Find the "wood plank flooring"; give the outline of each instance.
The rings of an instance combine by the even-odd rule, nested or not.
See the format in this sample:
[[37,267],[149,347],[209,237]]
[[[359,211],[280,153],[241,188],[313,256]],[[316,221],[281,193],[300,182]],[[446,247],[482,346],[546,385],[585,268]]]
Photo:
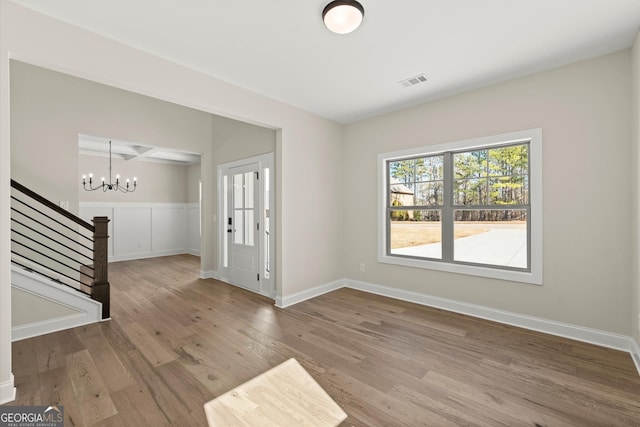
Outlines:
[[13,367],[18,399],[9,405],[65,405],[65,426],[206,426],[203,404],[294,356],[349,416],[342,426],[640,426],[640,380],[629,354],[348,289],[339,290],[282,310],[266,298],[215,280],[198,279],[199,259],[188,255],[110,263],[112,320],[13,343]]

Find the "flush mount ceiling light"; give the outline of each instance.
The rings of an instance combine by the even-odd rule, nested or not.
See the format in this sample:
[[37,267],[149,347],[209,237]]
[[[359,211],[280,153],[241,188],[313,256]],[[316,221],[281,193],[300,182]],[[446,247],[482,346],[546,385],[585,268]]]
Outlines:
[[358,28],[362,21],[364,16],[364,7],[357,1],[351,1],[347,0],[343,1],[337,0],[329,3],[323,10],[322,15],[325,26],[331,31],[338,34],[346,34],[351,32]]

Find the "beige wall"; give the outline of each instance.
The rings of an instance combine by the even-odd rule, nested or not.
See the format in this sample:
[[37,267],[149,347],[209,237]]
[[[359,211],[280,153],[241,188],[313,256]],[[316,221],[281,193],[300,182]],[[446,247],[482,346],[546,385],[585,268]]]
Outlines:
[[633,269],[632,272],[632,292],[631,296],[632,304],[632,310],[631,321],[633,336],[637,344],[640,345],[640,224],[638,224],[640,216],[640,30],[637,35],[631,52],[632,60],[631,72],[632,76],[632,84],[631,97],[632,107],[631,111],[632,129],[632,147],[633,155],[631,156],[632,162],[630,166],[633,173],[633,196],[632,235],[633,239],[631,252]]
[[[630,334],[631,305],[629,300],[631,261],[630,254],[631,194],[629,90],[631,86],[629,50],[611,55],[518,79],[346,126],[344,154],[344,179],[350,190],[345,199],[345,271],[348,278],[542,318],[626,335]],[[454,141],[538,127],[543,128],[543,204],[544,284],[540,286],[377,263],[377,180],[376,157],[378,153]],[[358,272],[359,263],[366,263],[366,273]]]
[[199,191],[201,175],[201,164],[195,164],[187,167],[187,203],[199,203]]
[[16,310],[12,312],[12,326],[16,327],[38,322],[44,322],[48,320],[69,316],[77,315],[79,311],[67,306],[25,291],[16,287],[11,287],[11,294],[13,306],[28,307],[28,310]]
[[214,141],[213,156],[215,166],[229,162],[272,152],[276,149],[276,130],[256,126],[240,121],[231,119],[215,115],[213,118],[213,137]]
[[[11,61],[11,171],[12,177],[54,201],[68,200],[72,211],[77,212],[79,201],[142,202],[186,202],[187,195],[186,168],[133,160],[128,162],[117,158],[113,160],[113,174],[140,178],[140,189],[132,194],[92,192],[84,192],[80,183],[80,175],[93,171],[95,179],[108,175],[108,158],[78,155],[78,133],[141,143],[166,148],[177,148],[211,155],[212,138],[210,114],[20,62]],[[51,171],[55,171],[56,179],[51,179]]]
[[[115,183],[115,175],[119,174],[122,181],[136,177],[138,181],[138,189],[132,193],[124,193],[117,191],[86,191],[79,185],[79,202],[113,202],[136,203],[188,203],[189,193],[188,167],[183,165],[176,165],[134,160],[127,161],[123,159],[115,158],[112,161],[112,179]],[[79,183],[82,175],[92,173],[94,177],[94,185],[99,183],[103,175],[108,181],[108,158],[106,157],[80,154],[78,158],[79,164],[77,176]]]

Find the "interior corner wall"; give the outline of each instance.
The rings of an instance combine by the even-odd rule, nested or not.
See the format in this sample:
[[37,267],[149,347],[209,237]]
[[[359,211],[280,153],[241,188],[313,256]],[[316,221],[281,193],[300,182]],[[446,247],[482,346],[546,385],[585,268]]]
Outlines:
[[[345,268],[347,278],[490,308],[630,336],[631,296],[631,266],[629,226],[631,222],[631,133],[629,92],[631,87],[629,49],[599,58],[539,73],[345,126],[344,180],[350,190],[345,196]],[[543,282],[542,286],[381,263],[377,262],[378,205],[377,154],[392,151],[462,140],[533,128],[543,128]],[[359,272],[359,263],[366,263],[366,272]]]
[[633,336],[637,344],[640,345],[640,108],[640,30],[635,39],[631,52],[631,69],[632,83],[631,98],[632,149],[633,153],[630,166],[633,173],[633,189],[632,193],[633,207],[632,211],[633,213],[631,226],[633,239],[631,252],[632,258],[632,276],[631,280],[632,286],[632,310],[631,321]]

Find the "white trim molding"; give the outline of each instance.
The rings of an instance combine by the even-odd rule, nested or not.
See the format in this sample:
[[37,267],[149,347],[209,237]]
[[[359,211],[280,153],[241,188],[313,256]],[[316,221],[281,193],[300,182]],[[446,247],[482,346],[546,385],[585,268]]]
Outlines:
[[346,287],[405,301],[458,313],[496,322],[584,342],[627,352],[631,352],[633,341],[630,337],[598,330],[515,313],[478,305],[402,290],[385,286],[347,279],[344,283]]
[[219,276],[217,272],[218,271],[205,271],[201,270],[200,273],[200,278],[203,279],[215,279],[220,280]]
[[633,361],[639,374],[640,374],[640,345],[633,339],[631,339],[631,346],[630,353]]
[[613,333],[521,314],[496,309],[484,306],[466,303],[371,283],[349,279],[344,279],[322,285],[284,297],[277,297],[275,305],[280,308],[285,308],[344,287],[391,298],[458,313],[474,317],[561,337],[622,351],[629,353],[640,376],[640,345],[631,337]]
[[14,382],[14,377],[12,372],[8,380],[0,383],[0,404],[8,403],[15,400],[16,394],[16,388]]
[[[530,129],[452,142],[378,154],[377,158],[378,218],[377,224],[378,230],[378,262],[434,270],[541,285],[543,276],[543,225],[542,214],[543,210],[542,181],[542,128]],[[446,244],[442,248],[442,259],[438,260],[417,256],[411,257],[388,253],[389,237],[387,212],[388,178],[387,162],[419,156],[440,155],[445,152],[453,152],[461,150],[472,150],[507,144],[524,143],[529,142],[529,187],[530,215],[528,219],[530,231],[528,236],[530,257],[529,271],[508,269],[488,264],[469,265],[457,262],[444,256]],[[450,206],[455,210],[456,206]]]
[[55,304],[72,309],[75,313],[62,316],[12,327],[12,342],[28,338],[101,321],[102,304],[67,287],[45,279],[34,273],[29,272],[18,267],[12,266],[11,283],[12,287],[47,300]]
[[275,299],[275,305],[280,308],[285,308],[290,306],[316,297],[344,287],[344,281],[339,280],[296,293],[288,296],[277,296]]

